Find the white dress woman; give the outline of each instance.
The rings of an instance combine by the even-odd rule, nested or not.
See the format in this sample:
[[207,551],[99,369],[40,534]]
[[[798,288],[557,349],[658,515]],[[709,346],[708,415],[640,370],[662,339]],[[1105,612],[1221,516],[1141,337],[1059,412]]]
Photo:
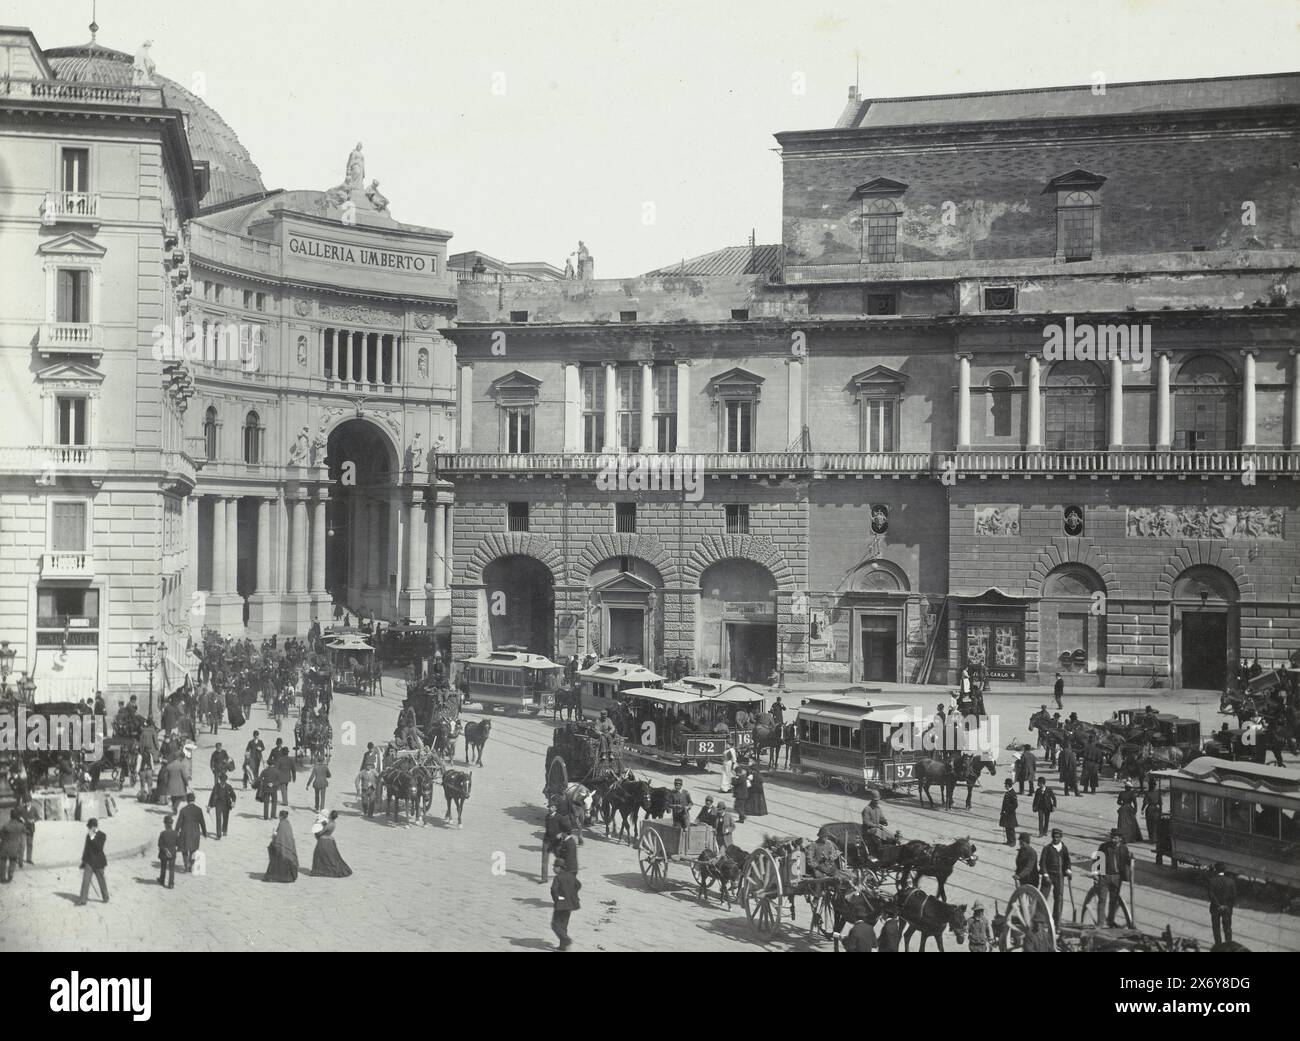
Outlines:
[[728,743],[722,759],[722,769],[720,787],[721,792],[730,792],[733,785],[733,774],[738,761],[737,751],[733,744]]

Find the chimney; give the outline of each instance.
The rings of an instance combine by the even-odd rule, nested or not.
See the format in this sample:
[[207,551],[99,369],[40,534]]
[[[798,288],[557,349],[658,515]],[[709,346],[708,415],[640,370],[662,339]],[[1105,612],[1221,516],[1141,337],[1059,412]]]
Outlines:
[[857,85],[849,85],[845,107],[835,124],[835,128],[850,128],[857,125],[862,103],[862,99]]

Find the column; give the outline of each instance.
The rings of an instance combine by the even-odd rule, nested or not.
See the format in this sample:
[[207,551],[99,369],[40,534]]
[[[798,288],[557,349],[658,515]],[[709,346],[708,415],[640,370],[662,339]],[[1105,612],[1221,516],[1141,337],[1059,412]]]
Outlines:
[[800,440],[803,428],[802,407],[802,361],[798,359],[786,359],[788,372],[787,391],[787,445],[791,445]]
[[1109,447],[1113,450],[1122,448],[1124,442],[1123,419],[1123,362],[1118,353],[1113,353],[1110,359],[1109,430]]
[[292,501],[290,578],[289,592],[294,593],[305,593],[307,589],[307,565],[306,561],[307,539],[307,505],[305,499],[298,497]]
[[1042,436],[1041,405],[1041,370],[1039,356],[1031,354],[1026,356],[1028,360],[1028,428],[1027,449],[1041,449],[1043,445]]
[[690,402],[691,398],[690,379],[690,361],[680,361],[676,363],[677,385],[676,392],[677,414],[677,451],[684,452],[690,448]]
[[364,376],[364,368],[366,345],[365,333],[359,332],[352,332],[352,351],[354,355],[350,375],[350,379],[354,382],[360,383]]
[[271,554],[270,513],[272,500],[258,496],[257,501],[256,585],[255,592],[259,594],[271,594]]
[[226,546],[225,535],[226,499],[215,495],[212,499],[212,561],[210,591],[214,594],[226,594]]
[[375,356],[378,352],[378,343],[374,343],[375,351],[371,351],[371,340],[377,340],[376,334],[366,334],[363,340],[362,352],[364,372],[364,382],[368,386],[376,383],[374,368]]
[[641,403],[640,426],[640,452],[649,453],[656,451],[654,424],[654,389],[653,366],[650,362],[641,362]]
[[1157,449],[1168,450],[1172,444],[1171,403],[1170,392],[1170,357],[1168,353],[1159,353],[1157,360],[1158,364],[1157,377],[1157,430],[1158,438]]
[[356,592],[364,587],[365,553],[364,511],[358,496],[354,494],[348,499],[349,530],[351,534],[349,549],[348,586],[350,592]]
[[958,399],[958,448],[968,448],[971,441],[970,402],[970,355],[958,355],[959,368]]
[[605,363],[604,441],[604,448],[606,452],[616,451],[618,443],[617,436],[617,366],[613,363]]
[[581,417],[581,393],[580,372],[578,364],[565,364],[564,369],[564,413],[563,452],[568,453],[580,453],[583,449]]
[[341,382],[346,382],[350,380],[350,363],[349,334],[346,330],[340,329],[335,331],[335,378]]
[[1256,352],[1252,350],[1242,352],[1244,357],[1243,374],[1243,396],[1242,449],[1253,449],[1256,444]]
[[372,588],[383,588],[383,581],[380,575],[380,549],[383,520],[379,502],[370,502],[367,507],[368,521],[366,585]]
[[[408,515],[408,544],[406,587],[411,594],[422,597],[425,583],[426,569],[426,555],[428,534],[427,521],[422,493],[417,491],[412,494],[411,500],[404,505]],[[435,568],[435,577],[439,571]]]
[[[434,506],[434,535],[433,544],[445,561],[446,528],[447,504],[439,503]],[[445,564],[441,561],[437,561],[432,571],[432,583],[435,590],[442,590],[446,588]]]
[[444,544],[435,545],[435,551],[439,554],[441,559],[435,563],[435,567],[440,568],[444,574],[444,583],[449,589],[453,582],[453,564],[454,538],[453,534],[454,512],[452,504],[444,504],[445,514],[444,526],[445,530]]
[[335,339],[335,329],[325,329],[323,336],[323,351],[322,374],[330,373],[336,375],[336,355],[334,343]]
[[199,513],[202,496],[190,496],[186,501],[188,509],[186,518],[187,522],[187,530],[186,535],[187,541],[186,556],[191,565],[192,579],[190,585],[190,592],[198,590],[199,530]]
[[1289,442],[1292,449],[1300,449],[1300,349],[1292,348],[1289,352],[1292,358],[1291,415],[1291,425]]
[[457,415],[458,431],[458,447],[461,452],[472,451],[472,415],[473,393],[473,366],[465,365],[459,368],[459,391]]
[[310,592],[316,595],[323,595],[326,591],[326,542],[328,490],[321,488],[316,499],[312,504],[311,571]]
[[226,574],[224,589],[227,593],[237,594],[238,556],[238,497],[230,497],[227,501],[225,521],[225,556]]

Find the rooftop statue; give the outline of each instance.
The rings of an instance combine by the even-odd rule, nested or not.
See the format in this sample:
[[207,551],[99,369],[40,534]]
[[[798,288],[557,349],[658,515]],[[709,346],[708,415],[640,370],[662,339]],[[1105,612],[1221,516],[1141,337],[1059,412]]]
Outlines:
[[156,66],[150,55],[150,49],[152,45],[152,40],[146,40],[140,46],[135,56],[132,68],[132,85],[153,85]]
[[365,192],[366,197],[371,203],[376,211],[385,211],[390,201],[378,191],[379,183],[376,179],[371,182],[370,186]]
[[345,178],[343,187],[350,191],[360,191],[364,189],[365,169],[365,163],[362,151],[362,143],[358,142],[348,157]]

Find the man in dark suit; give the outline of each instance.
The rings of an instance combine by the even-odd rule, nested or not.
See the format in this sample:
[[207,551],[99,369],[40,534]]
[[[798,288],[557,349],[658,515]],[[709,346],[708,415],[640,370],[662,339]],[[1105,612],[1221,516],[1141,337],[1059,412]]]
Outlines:
[[1006,837],[1006,845],[1015,847],[1016,842],[1015,835],[1018,824],[1017,816],[1018,800],[1013,787],[1013,781],[1008,777],[1004,782],[1005,791],[999,820],[999,824],[1004,830]]
[[1055,676],[1055,680],[1053,690],[1053,695],[1058,709],[1063,709],[1063,702],[1064,682],[1061,674],[1058,672]]
[[1060,779],[1063,789],[1063,794],[1068,795],[1072,793],[1076,796],[1080,796],[1078,785],[1078,758],[1069,743],[1070,738],[1066,737],[1059,754],[1058,762]]
[[1236,891],[1235,880],[1226,873],[1226,867],[1221,861],[1213,865],[1212,873],[1208,881],[1210,914],[1215,944],[1232,941],[1232,916],[1235,903]]
[[158,851],[160,866],[159,884],[169,888],[174,888],[175,864],[178,850],[179,836],[173,828],[174,819],[170,814],[164,817],[164,827],[158,838]]
[[557,855],[555,862],[556,875],[551,887],[553,903],[552,930],[557,937],[559,951],[567,950],[572,944],[568,929],[571,914],[580,908],[579,892],[581,888],[574,865]]
[[1054,923],[1059,927],[1063,903],[1063,892],[1066,881],[1071,875],[1071,862],[1068,848],[1063,842],[1063,831],[1055,827],[1052,831],[1052,842],[1042,848],[1039,861],[1040,877],[1040,887],[1044,896],[1052,898]]
[[1038,858],[1032,847],[1029,833],[1019,833],[1019,846],[1016,856],[1014,880],[1017,886],[1026,885],[1037,887],[1039,883]]
[[1101,868],[1098,880],[1099,902],[1098,917],[1105,915],[1108,927],[1115,927],[1115,917],[1122,891],[1122,884],[1132,878],[1133,857],[1122,837],[1121,829],[1113,828],[1107,841],[1100,846],[1098,851],[1101,855]]
[[1084,793],[1096,793],[1099,783],[1100,765],[1105,752],[1096,744],[1095,735],[1090,733],[1082,753],[1081,779]]
[[80,865],[83,872],[80,893],[77,906],[86,905],[92,876],[98,884],[105,904],[110,900],[104,873],[107,861],[105,853],[106,833],[98,831],[98,820],[92,817],[87,823],[87,836],[85,841]]

